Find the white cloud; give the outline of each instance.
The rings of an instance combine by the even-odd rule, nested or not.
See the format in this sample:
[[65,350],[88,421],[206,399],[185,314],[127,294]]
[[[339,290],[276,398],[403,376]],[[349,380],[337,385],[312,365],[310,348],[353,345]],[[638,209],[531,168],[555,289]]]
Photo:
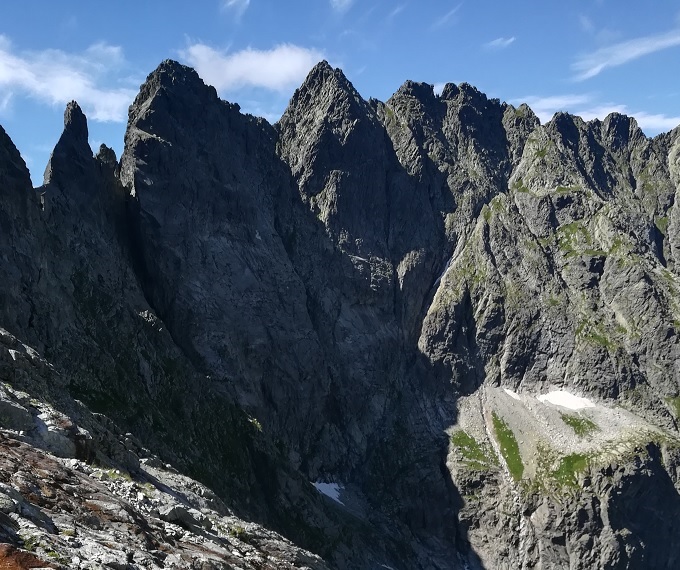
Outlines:
[[330,3],[333,10],[337,12],[342,13],[346,12],[351,6],[354,2],[354,0],[330,0]]
[[495,39],[483,45],[487,48],[492,49],[503,49],[508,47],[514,42],[516,38],[514,36],[509,38],[501,37]]
[[648,134],[656,134],[660,132],[668,131],[680,125],[680,116],[669,116],[662,114],[657,114],[640,111],[630,111],[626,105],[618,104],[604,104],[582,109],[577,109],[574,114],[581,116],[584,120],[598,119],[602,120],[608,115],[615,112],[629,116],[634,117],[640,128]]
[[526,102],[543,123],[549,121],[557,111],[569,112],[588,121],[595,119],[603,120],[607,115],[614,112],[634,117],[641,129],[649,135],[654,135],[660,132],[668,131],[680,125],[680,116],[671,116],[640,111],[631,110],[624,104],[610,103],[601,103],[594,101],[592,95],[582,95],[569,94],[547,97],[527,97],[512,101],[516,104]]
[[592,53],[581,56],[572,65],[572,69],[575,73],[575,79],[580,81],[591,78],[599,74],[604,70],[608,68],[619,66],[649,54],[674,47],[680,45],[680,29],[670,32],[638,38],[618,43],[607,47],[601,48]]
[[663,114],[653,114],[642,112],[633,114],[639,125],[644,131],[657,132],[662,132],[671,130],[680,125],[680,116],[667,116]]
[[65,105],[68,101],[76,99],[91,120],[106,122],[124,122],[127,117],[127,110],[137,91],[120,87],[106,87],[102,85],[109,77],[112,70],[119,69],[125,62],[121,48],[102,43],[95,44],[79,55],[53,49],[36,52],[17,53],[6,36],[0,36],[0,99],[7,102],[14,95],[23,93],[42,102],[52,105]]
[[543,97],[530,96],[519,99],[513,100],[513,104],[527,103],[543,124],[549,121],[557,111],[569,111],[577,106],[587,104],[592,98],[587,95],[565,94],[567,95],[562,95]]
[[189,64],[194,67],[204,80],[221,91],[231,91],[246,87],[258,87],[281,92],[299,86],[313,66],[325,57],[323,52],[290,44],[281,44],[270,50],[257,50],[250,48],[231,53],[220,51],[204,44],[197,43],[189,46],[182,54]]
[[250,0],[222,0],[222,7],[224,10],[233,11],[239,18],[245,13],[248,8],[250,4]]
[[462,2],[436,20],[432,23],[432,28],[438,28],[443,27],[452,21],[452,20],[456,14],[462,6]]

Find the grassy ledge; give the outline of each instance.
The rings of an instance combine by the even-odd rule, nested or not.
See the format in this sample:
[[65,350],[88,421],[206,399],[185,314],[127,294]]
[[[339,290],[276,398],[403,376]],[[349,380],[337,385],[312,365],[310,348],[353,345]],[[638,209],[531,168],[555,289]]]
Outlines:
[[588,466],[588,457],[583,454],[574,453],[561,458],[557,469],[551,474],[558,483],[565,486],[575,487],[578,486],[578,474],[586,470]]
[[471,436],[462,430],[458,430],[451,434],[450,440],[453,445],[461,454],[464,462],[470,469],[481,471],[486,470],[490,467],[497,465],[496,457],[486,449]]
[[680,396],[678,397],[671,397],[665,398],[665,400],[672,410],[676,418],[680,418]]
[[494,411],[492,414],[493,425],[497,440],[500,446],[501,452],[511,475],[515,481],[520,481],[523,475],[524,469],[517,441],[512,431],[502,418],[501,419]]
[[565,424],[571,427],[577,436],[582,437],[586,437],[596,431],[599,431],[599,427],[594,422],[587,418],[582,417],[578,415],[562,413],[561,417]]

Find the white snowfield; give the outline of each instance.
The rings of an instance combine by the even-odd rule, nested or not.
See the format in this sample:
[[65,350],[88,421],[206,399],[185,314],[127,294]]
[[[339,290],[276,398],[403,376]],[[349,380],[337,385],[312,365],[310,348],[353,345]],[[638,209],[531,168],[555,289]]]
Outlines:
[[590,400],[582,397],[576,396],[565,390],[558,390],[537,397],[538,400],[543,403],[547,403],[573,410],[578,410],[586,408],[592,408],[597,406]]
[[340,494],[343,489],[339,484],[335,483],[315,482],[313,484],[317,490],[321,493],[327,496],[338,503],[344,506],[344,504],[340,499]]
[[509,395],[511,397],[516,400],[521,401],[521,398],[518,393],[506,388],[504,388],[505,393]]

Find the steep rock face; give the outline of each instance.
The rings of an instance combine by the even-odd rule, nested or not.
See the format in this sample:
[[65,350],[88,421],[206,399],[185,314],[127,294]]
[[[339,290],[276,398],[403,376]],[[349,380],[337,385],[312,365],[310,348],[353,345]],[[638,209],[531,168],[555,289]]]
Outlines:
[[[230,489],[235,510],[248,505],[249,516],[270,521],[278,514],[265,507],[267,494],[274,494],[278,474],[292,486],[284,466],[279,472],[276,452],[227,393],[194,367],[146,299],[138,274],[134,219],[129,213],[127,195],[118,178],[118,168],[111,150],[103,147],[94,158],[87,140],[86,119],[76,104],[68,105],[65,115],[65,128],[46,169],[45,185],[36,190],[45,202],[41,209],[26,177],[24,191],[33,210],[22,218],[33,222],[29,232],[23,232],[34,264],[6,281],[2,291],[11,294],[7,307],[31,307],[15,325],[8,319],[9,332],[32,343],[59,370],[58,380],[37,391],[47,401],[60,405],[65,393],[82,401],[93,411],[105,415],[174,465],[221,490]],[[299,492],[315,499],[313,490],[305,488]],[[3,201],[4,212],[13,203]]]
[[[307,315],[305,291],[287,257],[276,227],[277,204],[288,189],[288,176],[274,155],[275,133],[265,122],[239,113],[237,108],[219,100],[213,88],[205,86],[194,71],[173,62],[165,62],[148,78],[131,109],[121,179],[133,191],[137,234],[138,268],[145,293],[188,359],[217,385],[236,396],[242,405],[296,446],[305,449],[322,420],[317,412],[327,390],[323,355]],[[294,400],[299,408],[283,405]]]
[[[350,253],[342,239],[330,232],[330,237],[294,188],[291,176],[275,153],[276,134],[269,126],[224,103],[188,69],[167,61],[149,77],[132,107],[121,176],[133,193],[137,228],[138,269],[147,298],[193,364],[258,418],[267,431],[289,449],[287,455],[311,479],[333,477],[351,485],[370,478],[377,494],[358,497],[370,508],[381,508],[378,492],[398,496],[391,473],[395,463],[407,466],[414,481],[432,477],[438,490],[400,503],[393,499],[394,510],[426,509],[432,504],[450,520],[442,526],[440,513],[427,526],[440,533],[451,532],[454,513],[440,468],[442,439],[407,442],[403,458],[395,458],[386,465],[389,443],[397,437],[396,424],[422,422],[417,414],[405,409],[406,419],[386,408],[395,404],[392,387],[404,392],[406,359],[402,356],[391,362],[387,355],[399,354],[389,258],[385,259],[385,236],[365,240],[377,248],[366,261]],[[366,268],[374,262],[385,275],[366,275]],[[425,456],[424,467],[411,460]],[[352,216],[351,201],[342,206]],[[347,191],[356,192],[356,185],[347,183]],[[404,528],[393,531],[397,541]]]
[[[409,526],[418,537],[436,537],[443,545],[456,538],[454,497],[449,493],[447,477],[441,472],[444,416],[443,410],[453,402],[436,396],[442,391],[410,342],[422,303],[434,279],[442,233],[427,196],[397,159],[390,139],[374,107],[364,101],[340,71],[323,62],[312,70],[301,88],[297,90],[279,124],[279,151],[295,178],[301,202],[292,211],[293,218],[282,229],[288,253],[307,290],[309,313],[329,359],[332,391],[324,411],[328,421],[314,448],[321,474],[337,477],[344,483],[358,485],[370,506]],[[422,493],[416,482],[428,481],[429,493]],[[403,474],[397,479],[393,475],[396,470]],[[415,435],[404,440],[403,433]],[[392,452],[399,445],[401,454]]]
[[[425,318],[419,344],[423,352],[461,382],[476,373],[479,382],[511,390],[517,400],[558,389],[628,406],[654,425],[674,430],[678,415],[674,404],[678,389],[675,299],[676,277],[665,269],[652,229],[656,218],[668,208],[669,183],[660,146],[640,136],[631,120],[614,116],[588,124],[571,116],[557,115],[552,122],[531,132],[521,160],[511,176],[509,193],[497,196],[484,207],[466,244],[451,262]],[[622,527],[642,529],[662,521],[651,522],[583,479],[573,498],[591,504],[606,502],[613,513],[627,511],[625,524],[604,512],[577,522],[574,518],[581,507],[572,502],[560,515],[567,525],[550,531],[555,521],[542,518],[557,508],[549,490],[539,510],[531,493],[501,491],[517,485],[510,476],[504,483],[493,466],[480,468],[478,463],[472,471],[490,472],[482,485],[490,494],[480,501],[466,498],[480,490],[468,468],[452,467],[455,483],[463,489],[464,501],[494,507],[477,522],[477,510],[462,509],[462,519],[473,526],[471,542],[488,567],[530,567],[533,563],[555,568],[578,563],[588,567],[672,566],[676,553],[652,563],[653,554],[632,545],[643,538],[626,539],[618,533]],[[521,484],[545,485],[545,477],[562,477],[570,462],[583,461],[595,478],[602,478],[612,457],[601,457],[600,447],[583,443],[578,455],[553,448],[558,438],[534,441],[542,429],[531,420],[520,420],[522,407],[511,398],[492,401],[482,393],[476,420],[460,420],[490,445],[499,437],[495,418],[506,422],[517,436],[519,464],[534,474],[519,476]],[[655,501],[666,501],[670,512],[677,512],[677,492],[664,464],[647,458],[643,445],[637,451],[646,463],[643,471],[634,470],[614,486],[643,485],[647,476],[665,481]],[[494,545],[501,538],[492,529],[515,524],[516,550],[497,552]],[[576,546],[588,538],[601,541],[589,565]],[[640,155],[653,173],[642,191]],[[627,446],[634,431],[611,435]],[[498,518],[498,508],[515,514],[507,521]],[[612,134],[612,124],[623,124],[622,134]],[[658,446],[648,452],[658,458]],[[566,540],[570,547],[554,546]],[[551,544],[550,532],[559,534]]]
[[3,322],[9,327],[28,327],[33,314],[31,300],[21,295],[39,278],[39,265],[35,261],[36,251],[30,238],[38,219],[38,199],[31,190],[30,174],[18,151],[4,129],[0,128],[0,197],[3,206],[0,212],[0,260],[0,275],[4,285],[0,291],[0,310]]

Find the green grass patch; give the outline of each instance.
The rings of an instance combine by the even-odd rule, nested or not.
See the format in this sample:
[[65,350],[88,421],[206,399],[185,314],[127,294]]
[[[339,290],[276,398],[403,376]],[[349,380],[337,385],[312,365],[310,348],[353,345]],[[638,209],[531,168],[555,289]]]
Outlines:
[[613,340],[610,337],[604,326],[585,320],[580,323],[576,329],[575,334],[583,340],[591,344],[602,346],[611,352],[615,352],[619,345]]
[[559,484],[566,486],[578,486],[578,474],[586,470],[588,466],[588,460],[587,455],[575,453],[562,457],[560,460],[557,470],[553,471],[552,475]]
[[581,187],[577,185],[570,186],[557,186],[553,192],[554,195],[565,195],[573,193],[580,192],[581,191]]
[[512,190],[516,191],[516,192],[532,194],[532,193],[524,184],[523,180],[521,178],[514,182],[512,186]]
[[464,463],[471,469],[480,471],[487,470],[489,467],[497,465],[496,459],[492,452],[484,447],[471,436],[463,430],[457,430],[450,437],[451,442],[455,448],[459,451],[463,458]]
[[591,420],[578,415],[562,413],[561,417],[565,424],[566,424],[572,428],[577,436],[581,437],[585,437],[599,430],[598,426]]
[[248,543],[251,539],[250,535],[243,526],[239,525],[235,525],[229,528],[229,535],[243,542]]
[[560,226],[557,230],[557,245],[561,252],[567,257],[572,257],[586,250],[596,252],[604,255],[604,251],[592,247],[593,241],[588,229],[583,223],[576,221]]
[[676,397],[668,397],[664,399],[670,407],[676,418],[680,418],[680,396]]
[[524,467],[516,437],[505,421],[494,412],[492,415],[493,424],[497,439],[500,446],[501,452],[511,475],[515,481],[520,481],[523,475]]
[[23,549],[31,552],[35,552],[40,543],[39,538],[35,536],[29,536],[23,537],[25,536],[20,535],[23,541]]
[[666,216],[662,217],[659,217],[655,219],[655,225],[660,232],[665,236],[666,235],[669,223],[669,218]]

